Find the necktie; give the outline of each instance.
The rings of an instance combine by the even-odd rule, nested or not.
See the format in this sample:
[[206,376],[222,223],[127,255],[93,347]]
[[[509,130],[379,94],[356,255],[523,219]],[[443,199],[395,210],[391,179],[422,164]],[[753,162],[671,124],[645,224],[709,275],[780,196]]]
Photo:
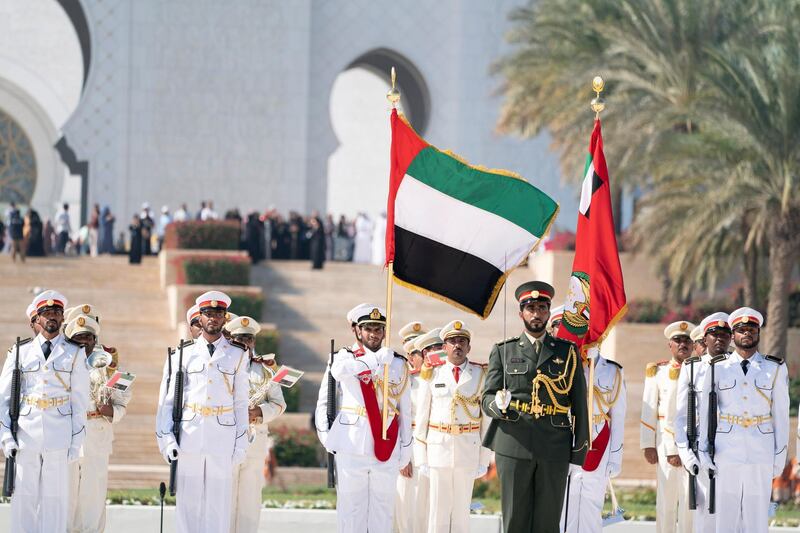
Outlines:
[[457,384],[459,382],[460,374],[460,367],[453,367],[453,370],[454,378]]
[[215,350],[215,346],[214,345],[209,343],[207,345],[210,357],[211,355],[212,357]]
[[51,341],[47,340],[43,343],[43,350],[44,358],[47,360],[52,350],[52,345]]
[[542,344],[540,340],[535,340],[533,344],[534,349],[534,353],[538,356],[541,352],[541,348]]
[[748,359],[744,359],[743,361],[742,359],[741,365],[743,372],[746,375],[748,371],[749,364],[749,360]]

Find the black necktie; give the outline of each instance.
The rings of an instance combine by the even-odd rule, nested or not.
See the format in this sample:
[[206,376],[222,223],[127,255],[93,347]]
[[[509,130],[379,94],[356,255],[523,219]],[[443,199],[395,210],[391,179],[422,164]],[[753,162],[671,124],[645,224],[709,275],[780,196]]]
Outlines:
[[45,359],[47,360],[50,354],[52,349],[52,345],[51,341],[47,340],[43,343],[43,354]]
[[208,349],[210,356],[213,356],[213,354],[215,350],[215,346],[212,344],[207,344]]
[[745,359],[743,361],[742,359],[741,365],[743,372],[746,375],[748,371],[749,364],[749,360]]

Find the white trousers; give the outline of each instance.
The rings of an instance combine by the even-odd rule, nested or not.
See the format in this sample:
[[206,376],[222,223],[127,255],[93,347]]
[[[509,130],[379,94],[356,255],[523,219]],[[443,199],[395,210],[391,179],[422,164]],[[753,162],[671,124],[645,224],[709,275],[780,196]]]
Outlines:
[[[571,474],[569,485],[569,492],[565,498],[561,516],[561,525],[566,520],[566,533],[602,533],[602,512],[608,479],[605,474],[607,461],[603,461],[597,469],[591,472],[582,470]],[[570,504],[567,510],[567,500]],[[569,512],[565,518],[565,511]]]
[[694,533],[713,533],[716,529],[715,521],[716,514],[721,512],[719,505],[719,481],[716,482],[717,492],[717,502],[716,513],[712,515],[708,513],[708,502],[709,480],[707,470],[701,469],[696,478],[697,493],[697,508],[693,513]]
[[251,454],[252,445],[248,450],[246,460],[240,465],[233,467],[232,486],[232,496],[231,533],[256,533],[259,527],[262,499],[262,493],[265,483],[264,472],[266,453]]
[[375,457],[337,453],[336,457],[337,491],[337,520],[339,533],[390,533],[392,528],[397,479],[400,467],[397,460],[393,458],[385,462],[380,462]]
[[109,456],[105,454],[84,456],[69,465],[69,523],[68,532],[73,533],[102,533],[105,529],[106,499],[107,493]]
[[178,461],[176,507],[176,533],[228,533],[230,529],[232,460],[231,456],[185,453],[181,453]]
[[743,532],[750,533],[767,533],[769,520],[768,514],[771,495],[772,475],[772,465],[764,465],[717,463],[719,468],[716,483],[716,532],[721,533]]
[[469,532],[470,505],[474,482],[475,468],[444,468],[430,467],[430,503],[428,533],[442,533]]
[[421,476],[418,468],[414,466],[412,478],[407,478],[402,475],[398,476],[397,489],[397,495],[395,508],[394,529],[395,533],[426,533],[428,525],[429,499],[429,477]]
[[657,496],[656,511],[657,515],[656,528],[657,533],[691,533],[693,529],[692,520],[692,514],[688,508],[688,473],[684,467],[674,467],[668,464],[665,457],[659,456],[657,471]]
[[16,464],[15,489],[11,501],[11,533],[60,533],[67,531],[68,492],[68,473],[67,450],[47,451],[39,453],[20,450],[17,455]]

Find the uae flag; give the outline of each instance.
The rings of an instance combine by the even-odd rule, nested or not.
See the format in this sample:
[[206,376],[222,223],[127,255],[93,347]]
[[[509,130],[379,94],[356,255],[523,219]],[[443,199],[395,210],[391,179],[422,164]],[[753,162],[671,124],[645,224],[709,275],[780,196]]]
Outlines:
[[387,264],[393,261],[394,281],[408,288],[445,301],[463,310],[487,318],[508,273],[527,258],[547,233],[558,212],[558,203],[519,176],[509,172],[472,166],[450,153],[441,151],[421,138],[395,109],[391,116],[392,138],[390,182],[387,215],[386,252]]
[[280,369],[275,374],[272,381],[286,388],[291,388],[302,376],[304,372],[286,365],[282,365]]
[[604,155],[600,119],[595,121],[583,178],[577,225],[575,256],[561,325],[557,336],[576,342],[584,355],[588,349],[600,344],[617,321],[621,319],[627,310],[623,279],[616,240],[611,202],[609,176]]

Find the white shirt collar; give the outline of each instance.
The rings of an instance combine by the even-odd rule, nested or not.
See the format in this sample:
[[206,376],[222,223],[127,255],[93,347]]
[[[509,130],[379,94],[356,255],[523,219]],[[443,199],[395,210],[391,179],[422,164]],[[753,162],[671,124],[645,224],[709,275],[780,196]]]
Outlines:
[[[51,347],[53,347],[60,342],[64,335],[60,334],[58,335],[52,339],[50,339]],[[41,334],[42,333],[38,334],[36,339],[41,347],[43,347],[44,343],[44,342],[48,340]]]
[[540,337],[536,338],[526,330],[524,332],[531,344],[534,345],[537,341],[541,343],[543,343],[543,341],[547,333],[543,333]]

